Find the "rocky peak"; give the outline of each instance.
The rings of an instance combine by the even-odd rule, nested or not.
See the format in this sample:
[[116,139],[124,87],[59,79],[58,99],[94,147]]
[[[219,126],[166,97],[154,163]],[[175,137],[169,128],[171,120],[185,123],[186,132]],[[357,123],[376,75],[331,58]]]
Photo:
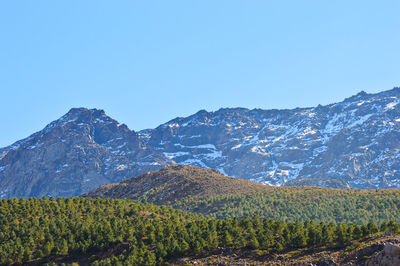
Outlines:
[[394,87],[393,89],[381,92],[382,93],[378,93],[378,95],[382,94],[381,95],[389,96],[400,97],[400,87]]
[[160,153],[155,151],[138,138],[138,134],[106,115],[104,110],[80,108],[74,108],[59,119],[51,123],[42,130],[0,151],[0,197],[27,196],[69,196],[78,195],[106,183],[118,181],[150,170],[154,170],[173,162]]
[[86,124],[88,125],[101,124],[105,125],[112,124],[118,127],[119,123],[105,114],[104,110],[98,109],[76,108],[72,108],[71,110],[59,119],[54,121],[47,126],[46,126],[45,130],[49,130],[55,127],[61,127],[65,126],[69,124],[76,125],[81,125]]
[[349,102],[365,99],[367,98],[369,94],[362,90],[358,93],[357,94],[345,99],[344,102]]

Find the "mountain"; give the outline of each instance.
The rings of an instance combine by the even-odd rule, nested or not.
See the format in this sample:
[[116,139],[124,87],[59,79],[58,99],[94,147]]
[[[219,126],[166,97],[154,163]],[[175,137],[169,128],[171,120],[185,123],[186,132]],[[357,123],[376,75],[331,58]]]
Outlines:
[[177,118],[154,129],[140,131],[139,136],[148,145],[180,164],[187,164],[216,169],[227,175],[251,180],[270,185],[306,185],[345,188],[381,188],[400,187],[400,87],[375,94],[369,94],[362,92],[339,103],[311,108],[298,108],[290,110],[269,110],[237,108],[227,108],[212,112],[201,111],[187,118]]
[[0,198],[37,196],[35,197],[49,196],[62,197],[79,195],[101,185],[120,181],[129,177],[160,168],[171,163],[170,159],[166,158],[162,153],[155,151],[141,140],[137,133],[107,116],[102,110],[79,108],[74,108],[61,118],[51,123],[42,130],[8,147],[0,149]]
[[186,118],[176,118],[154,129],[148,129],[136,132],[107,116],[102,110],[81,108],[74,108],[61,118],[53,122],[40,131],[7,147],[0,149],[0,198],[38,196],[73,196],[82,194],[104,184],[113,183],[176,163],[216,169],[226,175],[277,186],[309,185],[342,188],[389,188],[400,187],[400,87],[376,94],[360,93],[341,102],[324,106],[286,110],[269,110],[238,108],[225,108],[214,112],[200,111]]
[[263,192],[267,190],[267,186],[254,182],[242,179],[228,177],[213,169],[206,169],[194,166],[184,165],[172,165],[162,169],[146,173],[123,181],[118,183],[104,185],[97,189],[83,195],[85,197],[127,198],[136,200],[145,198],[148,201],[158,204],[163,204],[177,202],[181,202],[186,199],[197,200],[221,195],[236,194],[250,194],[256,192]]

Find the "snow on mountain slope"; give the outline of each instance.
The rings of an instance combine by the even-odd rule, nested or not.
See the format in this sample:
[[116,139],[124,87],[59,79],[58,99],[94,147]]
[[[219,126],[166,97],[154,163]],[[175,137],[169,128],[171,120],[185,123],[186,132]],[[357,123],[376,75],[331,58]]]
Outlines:
[[135,132],[107,116],[103,110],[79,108],[72,109],[64,116],[46,126],[43,130],[0,150],[0,198],[38,196],[72,196],[81,194],[104,184],[116,182],[175,163],[214,168],[227,175],[251,180],[270,185],[309,185],[348,188],[377,188],[400,187],[400,87],[375,94],[362,92],[339,103],[311,108],[298,108],[290,110],[269,110],[237,108],[227,108],[212,112],[202,110],[189,117],[174,119],[156,128]]
[[362,92],[339,103],[311,108],[299,108],[291,110],[250,110],[242,108],[221,109],[215,112],[201,111],[187,118],[177,118],[152,130],[146,130],[146,138],[141,138],[156,150],[162,152],[169,158],[181,164],[188,164],[217,169],[228,175],[247,179],[271,185],[309,185],[362,188],[400,187],[400,166],[398,162],[400,147],[400,88],[376,94],[369,94]]

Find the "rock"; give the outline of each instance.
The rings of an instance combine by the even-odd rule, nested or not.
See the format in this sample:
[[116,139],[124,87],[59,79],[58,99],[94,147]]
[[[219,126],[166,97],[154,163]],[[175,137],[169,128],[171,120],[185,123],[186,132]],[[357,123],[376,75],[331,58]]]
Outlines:
[[400,246],[392,244],[393,243],[385,243],[384,245],[384,249],[383,251],[385,255],[396,256],[400,256]]
[[367,260],[365,264],[367,266],[396,266],[400,265],[400,246],[396,245],[392,243],[384,243],[384,245],[383,250],[380,251],[375,253],[372,257]]
[[123,242],[119,243],[115,246],[106,251],[102,254],[101,259],[109,258],[109,257],[113,256],[117,256],[121,254],[126,250],[129,250],[131,246],[130,243],[126,242]]
[[326,259],[320,261],[315,265],[320,266],[325,266],[338,265],[333,258],[330,258]]

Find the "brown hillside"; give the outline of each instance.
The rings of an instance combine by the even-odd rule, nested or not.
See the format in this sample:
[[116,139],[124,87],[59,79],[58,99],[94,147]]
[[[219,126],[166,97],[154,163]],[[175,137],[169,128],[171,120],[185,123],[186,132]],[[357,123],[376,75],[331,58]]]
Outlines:
[[207,197],[228,194],[247,194],[264,191],[269,187],[258,183],[241,179],[228,177],[215,170],[186,165],[172,165],[162,169],[146,173],[126,180],[122,182],[102,186],[95,190],[82,195],[84,197],[99,197],[122,198],[138,199],[145,198],[149,201],[158,204],[166,204],[189,197],[193,199],[202,199]]

